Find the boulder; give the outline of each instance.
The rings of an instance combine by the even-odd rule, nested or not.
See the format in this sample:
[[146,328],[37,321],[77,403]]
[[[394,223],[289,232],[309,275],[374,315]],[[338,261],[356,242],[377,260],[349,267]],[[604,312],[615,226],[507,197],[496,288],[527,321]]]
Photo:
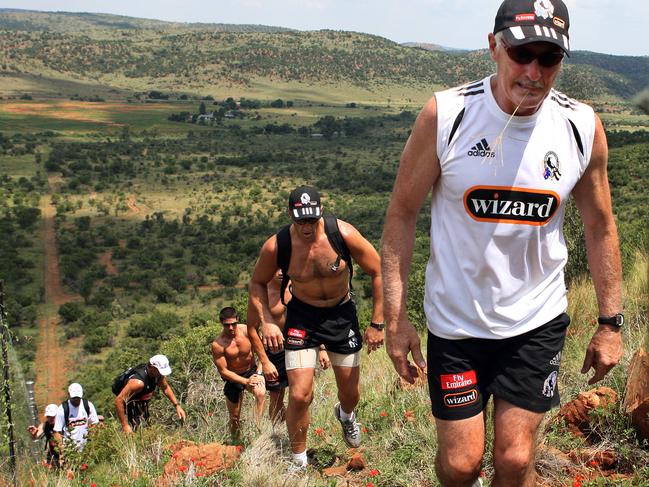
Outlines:
[[563,420],[571,433],[578,437],[586,437],[591,433],[590,418],[590,413],[593,409],[600,408],[605,408],[618,401],[617,393],[613,390],[607,387],[601,387],[580,393],[577,398],[561,407],[557,417],[559,420]]
[[623,409],[625,413],[631,416],[631,421],[641,438],[649,440],[649,357],[642,347],[635,354],[630,364],[627,377],[626,392],[623,404]]
[[193,444],[177,449],[165,466],[163,475],[156,482],[156,487],[171,487],[179,483],[179,478],[188,477],[201,477],[208,476],[217,471],[229,468],[239,457],[241,453],[241,447],[231,446],[227,446],[216,443],[210,443],[212,444],[198,445]]

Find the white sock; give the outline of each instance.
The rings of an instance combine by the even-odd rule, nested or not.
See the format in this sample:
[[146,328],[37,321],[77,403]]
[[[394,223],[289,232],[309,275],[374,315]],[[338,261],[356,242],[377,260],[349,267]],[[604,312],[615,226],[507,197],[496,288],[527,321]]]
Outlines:
[[306,450],[301,453],[293,453],[293,462],[298,465],[301,466],[307,466],[307,454]]
[[349,421],[354,419],[354,413],[353,411],[350,413],[345,412],[341,405],[341,407],[339,408],[340,414],[340,419],[343,421]]

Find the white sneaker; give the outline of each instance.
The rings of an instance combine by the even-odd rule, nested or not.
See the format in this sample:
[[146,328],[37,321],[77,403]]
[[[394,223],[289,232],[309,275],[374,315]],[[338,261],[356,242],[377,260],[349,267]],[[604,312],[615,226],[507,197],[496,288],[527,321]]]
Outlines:
[[361,435],[360,426],[356,420],[355,413],[351,420],[343,421],[340,416],[340,403],[337,403],[334,408],[334,412],[336,417],[341,424],[343,432],[343,437],[345,442],[349,447],[354,448],[358,448],[361,443]]
[[291,461],[288,466],[287,470],[287,474],[289,475],[293,475],[297,476],[302,475],[306,473],[307,467],[307,465],[304,465]]
[[478,478],[472,485],[472,487],[483,487],[483,485],[482,481],[480,477],[478,477]]

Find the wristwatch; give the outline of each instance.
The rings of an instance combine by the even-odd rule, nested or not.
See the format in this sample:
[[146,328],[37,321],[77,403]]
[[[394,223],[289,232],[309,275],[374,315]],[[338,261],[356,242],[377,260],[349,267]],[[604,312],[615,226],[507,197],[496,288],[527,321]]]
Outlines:
[[624,316],[621,312],[609,317],[598,317],[598,325],[608,325],[620,328],[624,325]]
[[374,328],[380,331],[384,330],[385,326],[385,324],[383,323],[377,323],[371,322],[370,325],[370,327]]

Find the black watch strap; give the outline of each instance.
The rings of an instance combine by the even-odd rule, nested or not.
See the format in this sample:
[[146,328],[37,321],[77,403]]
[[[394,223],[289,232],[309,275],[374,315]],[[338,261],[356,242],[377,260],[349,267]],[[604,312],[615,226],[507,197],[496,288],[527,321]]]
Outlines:
[[383,323],[377,323],[371,322],[370,325],[371,327],[376,329],[380,331],[384,330],[385,324]]
[[624,322],[624,316],[621,312],[617,314],[612,316],[606,317],[598,317],[598,325],[608,325],[613,326],[619,328],[623,326]]

